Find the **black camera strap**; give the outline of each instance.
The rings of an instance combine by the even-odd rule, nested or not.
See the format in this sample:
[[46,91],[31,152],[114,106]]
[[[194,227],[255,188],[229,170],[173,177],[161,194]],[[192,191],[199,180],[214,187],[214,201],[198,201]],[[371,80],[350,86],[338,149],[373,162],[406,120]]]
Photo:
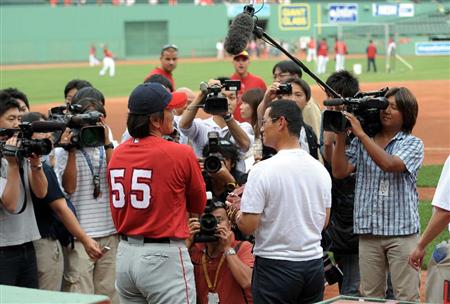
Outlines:
[[27,203],[27,191],[25,181],[23,165],[22,159],[19,159],[19,174],[24,191],[24,200],[22,206],[22,208],[16,213],[12,213],[17,215],[22,213],[25,211]]
[[104,158],[104,149],[105,148],[101,147],[99,149],[100,157],[99,161],[98,174],[95,174],[94,169],[94,167],[90,158],[87,152],[82,149],[80,149],[80,150],[85,158],[89,168],[93,177],[93,184],[94,186],[93,197],[96,198],[100,195],[100,176]]

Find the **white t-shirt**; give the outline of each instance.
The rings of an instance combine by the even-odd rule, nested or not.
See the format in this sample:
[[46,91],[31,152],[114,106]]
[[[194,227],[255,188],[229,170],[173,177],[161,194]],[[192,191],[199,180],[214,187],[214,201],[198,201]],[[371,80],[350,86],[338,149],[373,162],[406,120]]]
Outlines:
[[[450,211],[450,155],[446,161],[442,170],[435,194],[433,198],[432,205],[441,208],[445,210]],[[449,232],[450,230],[450,224],[449,226]]]
[[260,223],[255,234],[255,243],[254,254],[261,257],[273,259],[297,261],[306,261],[321,258],[323,254],[322,247],[320,246],[321,236],[326,217],[326,208],[331,208],[331,178],[322,164],[302,149],[291,149],[289,150],[281,150],[273,157],[256,164],[250,172],[241,203],[241,211],[247,213],[261,214]]

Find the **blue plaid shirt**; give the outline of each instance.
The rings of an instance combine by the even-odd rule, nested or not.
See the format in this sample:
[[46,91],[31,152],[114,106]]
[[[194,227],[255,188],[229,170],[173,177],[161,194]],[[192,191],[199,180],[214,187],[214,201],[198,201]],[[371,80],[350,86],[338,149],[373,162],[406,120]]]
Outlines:
[[419,138],[401,131],[386,145],[385,151],[402,159],[406,167],[406,172],[385,172],[373,161],[358,138],[354,138],[346,152],[349,162],[356,167],[356,181],[354,209],[354,234],[368,234],[388,236],[409,235],[419,233],[418,195],[416,185],[416,177],[424,157],[424,148],[423,143]]

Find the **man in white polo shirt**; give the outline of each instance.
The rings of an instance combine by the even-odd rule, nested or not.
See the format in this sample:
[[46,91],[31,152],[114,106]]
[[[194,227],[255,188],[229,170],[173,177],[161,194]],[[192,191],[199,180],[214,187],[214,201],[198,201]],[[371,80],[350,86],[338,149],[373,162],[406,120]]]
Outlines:
[[299,147],[299,135],[302,124],[301,111],[292,100],[280,100],[269,105],[264,114],[261,131],[265,145],[274,148],[278,152],[275,156],[255,165],[250,172],[241,203],[241,210],[237,213],[236,222],[240,230],[245,234],[255,234],[254,256],[256,256],[253,273],[252,290],[255,303],[314,303],[323,300],[324,280],[321,240],[321,232],[328,222],[331,203],[331,179],[323,165]]

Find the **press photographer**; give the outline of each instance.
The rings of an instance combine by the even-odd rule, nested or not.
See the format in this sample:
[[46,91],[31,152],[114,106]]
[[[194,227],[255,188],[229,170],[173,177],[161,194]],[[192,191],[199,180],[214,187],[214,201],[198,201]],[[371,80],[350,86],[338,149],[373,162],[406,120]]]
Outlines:
[[210,202],[207,212],[208,216],[213,218],[212,222],[216,223],[215,233],[216,241],[201,243],[193,243],[194,236],[200,232],[201,224],[197,218],[190,218],[189,223],[190,237],[187,243],[194,267],[195,279],[198,303],[253,303],[253,300],[250,288],[251,284],[254,259],[252,252],[252,244],[246,241],[237,241],[231,228],[231,224],[227,215],[227,208],[225,204],[219,201]]
[[[193,141],[193,147],[197,157],[202,157],[202,150],[204,146],[208,144],[208,133],[212,131],[218,132],[220,137],[228,139],[238,147],[239,151],[239,158],[237,162],[237,167],[240,171],[245,172],[244,156],[253,143],[254,139],[254,133],[252,127],[248,122],[240,123],[235,120],[232,115],[237,105],[236,93],[237,85],[226,86],[218,80],[209,80],[206,89],[204,84],[202,85],[203,89],[197,97],[184,112],[181,118],[179,125],[181,133]],[[198,109],[204,107],[208,111],[213,111],[213,116],[205,120],[195,119]],[[227,101],[227,106],[224,105]]]
[[[21,158],[16,153],[21,144],[20,139],[21,135],[16,133],[10,138],[3,135],[1,140],[5,141],[2,147],[2,153],[0,173],[0,220],[1,224],[0,243],[0,284],[34,288],[38,288],[38,283],[35,251],[32,241],[40,239],[39,233],[31,200],[31,191],[36,197],[43,198],[47,193],[47,187],[48,183],[42,169],[42,165],[39,156],[33,153],[27,157],[23,157],[27,153],[23,153]],[[20,106],[17,101],[4,91],[0,91],[0,129],[18,129],[20,121]]]

